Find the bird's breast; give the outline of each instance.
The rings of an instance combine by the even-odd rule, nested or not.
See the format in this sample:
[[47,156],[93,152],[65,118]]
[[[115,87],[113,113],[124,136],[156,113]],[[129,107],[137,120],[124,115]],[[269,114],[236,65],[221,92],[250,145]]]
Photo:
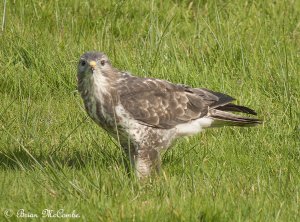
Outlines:
[[108,82],[105,83],[105,79],[93,78],[93,77],[85,81],[82,81],[78,88],[80,89],[81,96],[84,102],[85,108],[88,114],[99,126],[103,128],[107,131],[113,136],[119,132],[115,132],[121,129],[119,127],[120,119],[115,110],[115,105],[118,101],[117,93],[114,91],[114,87],[108,85],[107,86]]

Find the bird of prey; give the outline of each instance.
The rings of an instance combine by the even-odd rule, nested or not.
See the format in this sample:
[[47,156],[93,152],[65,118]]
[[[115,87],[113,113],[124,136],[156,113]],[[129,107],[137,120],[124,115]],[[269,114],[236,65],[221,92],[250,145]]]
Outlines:
[[180,84],[176,84],[163,80],[151,78],[142,78],[134,76],[127,72],[120,71],[113,67],[109,59],[104,53],[98,52],[87,52],[80,57],[77,76],[78,82],[78,88],[84,103],[85,108],[88,114],[98,125],[106,130],[112,136],[117,139],[127,155],[133,167],[138,178],[147,177],[160,168],[160,152],[170,147],[173,141],[180,137],[197,134],[205,128],[227,126],[254,126],[261,123],[261,120],[254,118],[244,117],[231,112],[238,112],[255,115],[255,111],[244,106],[236,105],[232,103],[235,99],[228,95],[203,88],[194,88]]

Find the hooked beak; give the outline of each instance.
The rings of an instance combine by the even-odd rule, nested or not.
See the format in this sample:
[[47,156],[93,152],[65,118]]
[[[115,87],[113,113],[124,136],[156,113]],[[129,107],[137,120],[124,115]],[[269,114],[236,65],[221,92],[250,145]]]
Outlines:
[[96,62],[94,61],[90,61],[89,64],[92,68],[94,70],[96,66]]

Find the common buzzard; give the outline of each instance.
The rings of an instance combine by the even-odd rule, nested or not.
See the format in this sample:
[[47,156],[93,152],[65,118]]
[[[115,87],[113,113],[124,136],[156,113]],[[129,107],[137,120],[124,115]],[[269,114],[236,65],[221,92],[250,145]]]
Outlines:
[[87,52],[80,57],[78,68],[78,89],[84,102],[85,108],[89,116],[100,126],[110,133],[113,137],[119,141],[134,168],[136,173],[139,178],[149,176],[154,169],[158,170],[160,166],[160,158],[159,154],[163,149],[167,149],[172,143],[177,138],[196,134],[206,128],[212,127],[231,126],[254,126],[261,123],[259,119],[243,117],[230,112],[239,112],[248,114],[257,115],[255,111],[246,107],[233,104],[234,98],[222,93],[216,92],[203,88],[194,88],[184,85],[176,84],[163,80],[151,78],[142,78],[134,76],[127,72],[120,71],[113,67],[106,55],[100,52]]

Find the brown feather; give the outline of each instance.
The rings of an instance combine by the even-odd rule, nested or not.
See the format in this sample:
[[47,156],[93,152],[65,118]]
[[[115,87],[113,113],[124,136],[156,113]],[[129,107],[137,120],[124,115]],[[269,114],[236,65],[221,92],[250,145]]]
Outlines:
[[[146,125],[158,128],[170,129],[179,124],[189,122],[192,120],[206,116],[211,108],[220,107],[224,109],[233,109],[234,106],[225,105],[233,101],[235,99],[228,95],[201,88],[193,88],[183,85],[178,85],[162,80],[147,78],[139,78],[129,75],[125,75],[118,86],[118,92],[120,96],[120,102],[129,113],[137,120]],[[247,111],[247,108],[239,109]],[[236,106],[237,108],[242,106]]]

